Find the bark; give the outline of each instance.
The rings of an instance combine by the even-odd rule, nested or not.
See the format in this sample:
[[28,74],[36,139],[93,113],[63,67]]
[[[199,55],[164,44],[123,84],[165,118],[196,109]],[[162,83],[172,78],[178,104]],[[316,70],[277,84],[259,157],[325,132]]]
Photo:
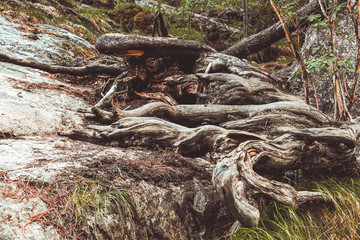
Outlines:
[[[260,32],[249,37],[237,44],[223,51],[222,53],[238,57],[239,58],[244,58],[263,49],[280,40],[285,37],[280,20],[278,22]],[[310,24],[307,17],[315,13],[321,13],[321,10],[317,0],[312,2],[306,5],[298,11],[295,14],[294,18],[300,19],[298,26],[304,27]],[[293,21],[289,21],[289,29],[290,33],[296,30],[298,28],[291,22]]]
[[140,50],[144,51],[146,57],[168,57],[170,56],[179,60],[184,59],[190,59],[194,60],[198,58],[201,53],[208,52],[215,52],[215,50],[210,47],[206,45],[196,41],[184,40],[176,38],[149,37],[133,35],[113,34],[105,34],[97,40],[96,44],[96,48],[102,53],[107,54],[115,54],[113,55],[121,54],[125,51],[130,50]]

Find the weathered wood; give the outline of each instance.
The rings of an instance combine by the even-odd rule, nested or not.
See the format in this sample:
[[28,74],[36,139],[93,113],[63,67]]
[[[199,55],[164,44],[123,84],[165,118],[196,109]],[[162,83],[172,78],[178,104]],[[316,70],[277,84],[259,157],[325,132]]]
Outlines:
[[195,128],[189,128],[160,119],[152,117],[127,117],[117,121],[110,126],[101,126],[93,125],[86,129],[79,129],[63,132],[59,132],[59,134],[75,139],[113,146],[127,147],[134,146],[159,146],[165,149],[171,149],[185,155],[201,155],[207,152],[213,151],[216,146],[217,139],[225,136],[230,133],[234,136],[254,139],[262,137],[247,132],[227,130],[216,126],[210,125],[202,126]]
[[[212,179],[214,186],[222,201],[244,227],[257,227],[260,218],[259,199],[269,198],[296,207],[307,201],[316,200],[329,200],[326,196],[318,192],[304,191],[297,191],[290,185],[279,181],[287,171],[314,171],[325,168],[330,169],[344,168],[353,169],[359,155],[357,139],[360,135],[360,125],[343,125],[305,103],[301,98],[286,93],[280,88],[284,85],[282,81],[234,57],[210,51],[197,61],[195,68],[197,75],[173,76],[160,80],[153,84],[163,84],[161,88],[177,100],[190,95],[194,98],[186,104],[174,105],[157,102],[149,103],[131,110],[120,110],[111,106],[111,101],[118,91],[136,91],[135,87],[131,89],[127,87],[129,77],[120,76],[101,102],[91,110],[101,121],[113,123],[107,126],[92,125],[85,128],[59,133],[72,138],[106,145],[123,147],[138,146],[153,148],[158,147],[179,153],[186,156],[202,156],[216,162]],[[168,56],[171,43],[164,40],[144,41],[148,38],[120,35],[106,35],[98,41],[106,46],[103,50],[110,54],[129,49],[141,50],[150,56]],[[165,51],[156,52],[156,43],[164,43]],[[141,89],[151,86],[151,80],[140,82],[148,84]],[[178,53],[181,48],[178,44],[177,57],[182,58],[182,53]],[[196,55],[200,55],[201,51],[196,50]],[[185,47],[185,54],[190,49]]]
[[[277,124],[279,125],[284,124],[284,120],[287,118],[295,122],[289,122],[289,124],[296,125],[301,123],[306,124],[307,122],[311,126],[327,125],[333,122],[331,118],[312,107],[302,102],[296,101],[285,101],[259,105],[220,105],[216,104],[198,105],[193,104],[189,105],[178,105],[172,106],[168,104],[159,102],[150,103],[138,108],[131,110],[121,110],[117,109],[115,113],[100,113],[106,115],[104,120],[107,119],[111,119],[115,121],[122,118],[131,117],[159,117],[167,119],[173,122],[181,123],[183,125],[192,126],[206,123],[218,125],[223,123],[223,126],[234,126],[239,125],[243,122],[236,122],[236,120],[243,119],[250,121],[256,117],[261,117],[273,125]],[[284,117],[284,119],[278,117],[279,116]],[[231,124],[227,121],[233,121]]]
[[[127,77],[128,73],[129,72],[125,71],[124,72],[117,76],[115,80],[114,81],[112,86],[105,95],[94,107],[97,108],[106,108],[111,106],[111,102],[115,96],[115,95],[120,93],[127,94],[129,86],[128,82],[130,82],[135,78],[133,77]],[[124,89],[119,89],[122,87]]]
[[156,118],[148,117],[126,117],[109,126],[92,126],[87,129],[61,133],[72,138],[123,147],[134,146],[157,146],[167,149],[171,149],[184,155],[191,156],[203,155],[208,152],[215,156],[220,156],[213,175],[213,180],[220,197],[233,214],[244,226],[253,227],[257,225],[260,217],[256,199],[261,194],[291,206],[298,206],[307,201],[327,199],[320,193],[305,191],[298,192],[287,184],[268,179],[260,175],[253,170],[255,166],[259,169],[266,169],[273,174],[282,174],[285,170],[301,168],[334,168],[351,163],[357,154],[357,139],[360,133],[360,125],[351,125],[340,128],[310,128],[306,129],[288,128],[281,128],[271,134],[268,139],[249,132],[233,130],[227,130],[217,126],[207,125],[194,128],[189,128]]
[[245,77],[237,76],[233,74],[214,73],[212,74],[196,74],[200,78],[199,91],[199,98],[198,103],[227,104],[264,104],[279,101],[300,101],[301,99],[295,96],[286,94],[279,90],[273,85],[270,83],[262,81],[261,76],[259,78],[254,74],[249,74],[250,76]]
[[184,40],[176,38],[160,37],[148,37],[135,35],[113,34],[105,34],[99,38],[96,42],[96,48],[102,53],[111,55],[116,54],[122,51],[127,50],[142,50],[145,52],[145,56],[150,57],[172,57],[180,59],[190,59],[194,60],[198,58],[201,53],[208,52],[216,52],[214,49],[206,45],[196,41]]

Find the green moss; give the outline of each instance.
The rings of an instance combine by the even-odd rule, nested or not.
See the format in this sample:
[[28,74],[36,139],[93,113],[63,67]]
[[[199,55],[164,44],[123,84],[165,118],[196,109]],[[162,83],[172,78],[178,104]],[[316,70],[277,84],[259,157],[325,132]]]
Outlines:
[[34,8],[32,8],[26,13],[30,16],[32,16],[38,19],[45,21],[46,23],[50,22],[50,18],[48,17],[47,17],[46,13],[45,13],[41,10]]
[[204,42],[204,33],[200,32],[193,28],[183,27],[171,26],[170,30],[169,28],[168,30],[169,34],[173,36],[180,37],[187,40],[195,40],[199,41]]

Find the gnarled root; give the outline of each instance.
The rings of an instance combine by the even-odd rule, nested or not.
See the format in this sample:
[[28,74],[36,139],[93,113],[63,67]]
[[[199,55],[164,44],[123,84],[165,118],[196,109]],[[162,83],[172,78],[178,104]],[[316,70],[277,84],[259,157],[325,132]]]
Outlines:
[[[213,173],[213,183],[223,202],[230,210],[236,219],[245,227],[253,227],[257,226],[260,218],[260,213],[258,209],[257,196],[264,195],[287,205],[296,207],[308,201],[317,200],[330,200],[327,196],[318,192],[304,191],[297,191],[289,185],[284,183],[268,179],[260,175],[254,171],[254,165],[259,164],[261,168],[266,168],[268,172],[273,172],[296,168],[296,166],[305,166],[310,165],[318,167],[332,167],[340,166],[355,159],[356,144],[360,129],[360,125],[349,125],[340,129],[334,128],[310,129],[296,130],[287,129],[287,133],[278,138],[271,141],[257,140],[251,140],[241,143],[238,147],[228,154],[221,157],[217,163]],[[309,157],[305,152],[315,148],[318,156]],[[334,140],[339,146],[334,151],[333,147]],[[317,162],[319,156],[324,162]]]

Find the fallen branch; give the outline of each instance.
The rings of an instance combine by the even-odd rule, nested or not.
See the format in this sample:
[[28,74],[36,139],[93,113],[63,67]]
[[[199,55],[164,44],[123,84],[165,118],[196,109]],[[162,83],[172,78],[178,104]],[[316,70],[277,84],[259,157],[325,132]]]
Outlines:
[[[238,57],[239,58],[245,58],[250,55],[259,51],[284,38],[285,36],[280,20],[278,22],[254,35],[249,37],[237,44],[223,51],[222,53]],[[305,26],[309,25],[308,15],[309,16],[315,13],[321,13],[320,7],[317,1],[313,1],[306,5],[294,14],[294,18],[300,19],[299,26],[305,27]],[[289,21],[289,32],[291,33],[296,30],[296,26],[292,22],[294,21]]]

